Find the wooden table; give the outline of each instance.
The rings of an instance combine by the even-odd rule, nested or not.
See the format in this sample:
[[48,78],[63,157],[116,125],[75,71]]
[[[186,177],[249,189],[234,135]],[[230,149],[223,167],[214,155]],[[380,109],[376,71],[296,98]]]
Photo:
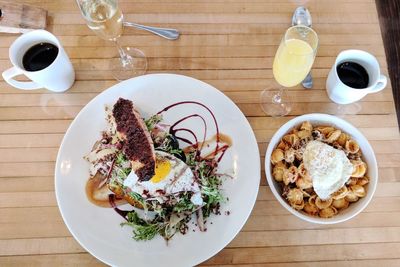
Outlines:
[[[400,266],[400,139],[390,87],[382,92],[368,96],[343,113],[325,94],[325,80],[337,54],[343,49],[354,48],[367,50],[378,57],[384,73],[388,73],[375,4],[373,0],[325,0],[305,1],[312,12],[314,27],[319,34],[320,46],[313,70],[315,88],[307,91],[298,86],[289,90],[295,101],[291,115],[283,118],[267,118],[258,105],[260,91],[272,81],[272,60],[283,33],[289,24],[293,10],[301,1],[257,0],[121,0],[120,5],[127,20],[146,24],[176,27],[184,33],[179,41],[173,42],[139,31],[126,29],[121,43],[140,48],[147,54],[150,73],[164,72],[184,74],[200,79],[217,87],[235,102],[248,118],[258,139],[262,161],[269,139],[279,126],[294,116],[312,112],[337,113],[360,129],[370,141],[375,150],[379,165],[379,184],[374,198],[364,212],[348,222],[329,226],[320,226],[301,221],[282,208],[272,195],[262,174],[259,197],[252,215],[240,234],[222,251],[203,264],[208,265],[251,265],[260,263],[264,266],[359,266]],[[112,43],[101,40],[87,28],[73,1],[24,0],[49,10],[49,30],[59,37],[71,58],[76,71],[76,84],[65,94],[55,94],[42,90],[27,92],[17,90],[0,81],[0,266],[57,266],[61,265],[84,266],[103,265],[79,246],[67,229],[58,210],[54,193],[54,168],[57,151],[67,127],[85,104],[96,95],[116,83],[107,69],[108,58],[117,55]],[[8,50],[16,35],[0,35],[0,71],[9,67]]]

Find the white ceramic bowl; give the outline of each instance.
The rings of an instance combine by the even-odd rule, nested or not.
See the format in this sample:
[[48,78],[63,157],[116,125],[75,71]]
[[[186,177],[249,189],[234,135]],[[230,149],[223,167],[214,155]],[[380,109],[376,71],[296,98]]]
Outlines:
[[[287,122],[275,133],[270,142],[266,152],[265,161],[265,170],[268,183],[272,192],[281,205],[297,217],[306,221],[319,224],[331,224],[343,222],[352,218],[361,212],[368,204],[371,200],[375,192],[378,180],[378,168],[376,158],[373,150],[368,141],[361,132],[348,122],[335,116],[324,114],[318,114],[308,114],[297,117]],[[363,159],[367,164],[367,175],[370,179],[367,189],[367,194],[364,198],[360,198],[357,202],[350,204],[348,208],[341,211],[331,218],[325,218],[315,217],[302,212],[298,211],[291,207],[281,195],[282,191],[278,182],[276,182],[272,176],[272,172],[270,160],[271,154],[274,149],[278,144],[282,137],[292,129],[299,126],[303,121],[310,121],[314,127],[314,125],[330,125],[335,127],[350,135],[353,139],[357,141],[362,151]]]

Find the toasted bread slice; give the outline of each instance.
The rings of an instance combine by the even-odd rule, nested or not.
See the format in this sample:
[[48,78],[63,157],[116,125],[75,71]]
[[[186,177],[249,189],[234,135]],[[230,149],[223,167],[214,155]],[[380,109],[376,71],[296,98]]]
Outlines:
[[139,181],[147,181],[151,179],[155,172],[155,155],[153,142],[145,124],[139,113],[135,108],[132,101],[120,98],[113,107],[112,113],[116,123],[117,131],[123,141],[123,146],[122,150],[126,157],[131,161],[132,171],[134,171],[139,178]]
[[[130,160],[132,169],[138,177],[139,181],[146,181],[152,178],[155,172],[155,154],[153,142],[145,124],[139,113],[135,108],[132,101],[121,98],[114,104],[112,111],[112,115],[108,120],[122,144],[122,151],[128,160]],[[111,180],[98,172],[88,181],[86,188],[87,194],[91,202],[99,206],[110,207],[108,194],[113,193],[119,199],[123,199],[133,206],[143,209],[142,203],[136,200],[125,190],[122,181],[115,179]],[[118,200],[118,203],[122,204],[126,202]]]

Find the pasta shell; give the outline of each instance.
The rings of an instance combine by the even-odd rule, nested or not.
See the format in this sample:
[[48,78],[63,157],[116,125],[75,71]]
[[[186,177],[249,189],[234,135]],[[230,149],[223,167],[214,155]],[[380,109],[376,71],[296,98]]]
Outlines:
[[352,154],[345,150],[345,152],[349,160],[360,161],[362,161],[361,156],[362,155],[357,154],[359,153],[353,154]]
[[333,192],[332,198],[335,200],[342,199],[346,196],[348,192],[348,188],[345,186],[343,186],[343,187],[339,189],[339,190],[334,193]]
[[308,173],[303,163],[301,163],[298,167],[298,172],[301,177],[305,177],[307,176],[308,178]]
[[341,135],[341,131],[339,130],[336,130],[329,132],[326,137],[327,137],[327,141],[328,143],[332,143],[336,141],[339,137]]
[[361,161],[350,160],[353,165],[353,172],[351,176],[354,177],[363,177],[365,175],[367,168],[367,166],[365,162]]
[[309,130],[302,130],[298,132],[297,131],[297,136],[301,139],[305,139],[311,137],[311,131]]
[[344,209],[348,207],[349,206],[349,202],[344,198],[339,198],[341,199],[334,199],[332,203],[332,206],[338,209]]
[[296,186],[301,189],[307,189],[312,188],[313,185],[311,180],[309,180],[303,177],[301,177],[296,180]]
[[315,205],[316,200],[317,196],[316,195],[312,195],[308,200],[308,203],[312,204],[310,205]]
[[304,121],[300,127],[301,131],[302,130],[310,131],[311,133],[313,126],[312,128],[312,124],[308,121],[305,121],[305,123]]
[[299,139],[297,135],[295,134],[287,134],[289,135],[285,135],[282,139],[283,141],[289,145],[291,146],[289,147],[294,147],[298,145],[299,141]]
[[276,164],[275,165],[275,166],[279,166],[287,168],[285,167],[287,167],[285,162],[283,161],[281,161]]
[[296,186],[301,189],[308,189],[313,187],[311,186],[313,186],[311,177],[309,176],[307,171],[305,168],[303,163],[301,163],[298,168],[299,177],[298,178],[296,181]]
[[337,140],[336,141],[341,147],[345,147],[346,142],[348,139],[347,135],[345,133],[341,133]]
[[300,189],[296,188],[292,188],[294,189],[290,189],[286,197],[290,204],[301,204],[303,201],[303,206],[304,204],[303,197],[303,193]]
[[272,174],[274,178],[277,182],[281,182],[283,181],[283,177],[286,167],[285,167],[281,165],[277,165],[275,166],[274,166]]
[[331,199],[333,198],[330,198],[326,200],[321,200],[318,196],[315,201],[315,205],[320,209],[325,209],[329,207],[330,206],[331,206],[333,200]]
[[355,184],[363,186],[369,183],[369,178],[365,176],[364,177],[357,179],[357,183]]
[[351,178],[350,177],[346,183],[346,185],[353,185],[357,184],[358,178],[352,177]]
[[291,205],[294,209],[298,210],[302,210],[303,209],[305,204],[304,199],[302,202],[297,204],[298,203],[292,203]]
[[285,155],[284,158],[287,163],[292,163],[295,159],[295,150],[292,148],[289,149],[285,151]]
[[276,149],[272,152],[271,157],[271,163],[275,165],[276,164],[279,162],[281,162],[284,158],[284,154],[283,150],[279,149]]
[[329,133],[334,131],[335,129],[333,127],[329,126],[319,126],[315,128],[320,132],[321,132],[326,138]]
[[334,207],[330,207],[323,209],[319,211],[319,216],[323,218],[329,218],[334,216],[338,212],[336,208]]
[[347,151],[352,154],[354,154],[358,152],[360,148],[359,147],[358,143],[355,141],[351,139],[346,141],[345,146],[346,151]]
[[304,204],[303,210],[308,214],[314,216],[318,215],[319,211],[319,210],[315,205],[311,204],[308,202]]
[[358,201],[359,197],[351,190],[349,190],[347,196],[346,194],[345,200],[347,200],[349,202],[354,202]]
[[357,185],[352,185],[350,188],[351,191],[358,197],[365,197],[366,193],[365,188],[363,186]]
[[298,172],[297,167],[293,166],[290,167],[284,171],[283,177],[283,181],[285,185],[287,185],[291,183],[294,183],[297,179],[299,175],[298,176]]
[[289,148],[288,147],[286,144],[284,144],[286,143],[281,140],[277,147],[279,149],[283,150],[283,151]]

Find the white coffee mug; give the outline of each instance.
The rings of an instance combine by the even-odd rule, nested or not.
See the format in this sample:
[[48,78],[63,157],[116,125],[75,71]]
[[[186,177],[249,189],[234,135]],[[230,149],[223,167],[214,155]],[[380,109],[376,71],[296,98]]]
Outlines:
[[[344,50],[337,57],[335,63],[329,73],[326,84],[326,88],[329,98],[334,102],[340,104],[347,104],[355,102],[361,99],[368,94],[378,92],[384,89],[387,84],[387,77],[381,74],[379,64],[376,58],[369,53],[361,50]],[[364,67],[368,74],[369,78],[369,82],[368,87],[360,89],[350,87],[343,83],[340,79],[337,72],[337,66],[345,62],[352,62],[357,63]]]
[[[58,39],[54,35],[47,31],[43,30],[34,30],[22,35],[14,41],[9,50],[9,56],[13,67],[3,72],[2,75],[5,81],[14,87],[24,90],[31,90],[43,88],[56,92],[61,92],[65,91],[71,87],[75,79],[75,75],[73,67],[67,55]],[[58,53],[54,61],[44,69],[36,71],[29,71],[24,68],[22,60],[27,50],[35,45],[43,42],[55,45],[58,49]],[[27,82],[14,80],[14,77],[22,74],[28,77],[31,81]]]

